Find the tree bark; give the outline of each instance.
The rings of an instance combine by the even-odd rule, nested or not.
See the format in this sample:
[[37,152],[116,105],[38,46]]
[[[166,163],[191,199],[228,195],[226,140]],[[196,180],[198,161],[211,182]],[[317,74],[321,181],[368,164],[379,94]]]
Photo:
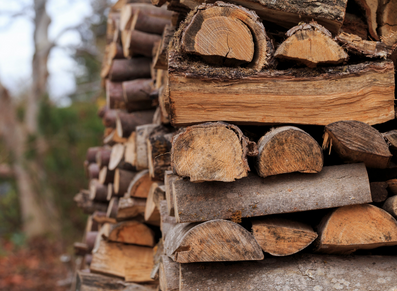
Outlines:
[[126,103],[127,108],[128,112],[153,109],[155,100],[151,100],[151,93],[153,89],[152,79],[136,79],[138,80],[127,81],[123,82],[122,86],[123,92],[123,97]]

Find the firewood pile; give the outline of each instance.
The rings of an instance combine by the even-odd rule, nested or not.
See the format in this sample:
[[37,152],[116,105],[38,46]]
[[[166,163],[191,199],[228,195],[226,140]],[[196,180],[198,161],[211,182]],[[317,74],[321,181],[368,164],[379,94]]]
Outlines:
[[267,0],[250,2],[242,0],[203,3],[196,0],[155,0],[151,2],[120,0],[109,11],[106,48],[101,74],[106,92],[106,105],[97,113],[106,127],[102,146],[88,148],[85,164],[89,186],[74,197],[76,203],[89,216],[83,240],[74,244],[75,254],[83,259],[77,269],[75,290],[333,290],[395,290],[397,261],[397,167],[393,155],[397,153],[397,134],[395,118],[395,63],[397,58],[397,2],[367,0],[307,1]]

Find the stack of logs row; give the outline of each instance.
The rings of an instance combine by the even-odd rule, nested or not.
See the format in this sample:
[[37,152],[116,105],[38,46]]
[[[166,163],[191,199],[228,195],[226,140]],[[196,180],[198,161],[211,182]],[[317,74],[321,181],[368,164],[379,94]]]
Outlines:
[[108,43],[101,73],[106,91],[106,106],[98,112],[106,128],[103,147],[89,148],[85,165],[89,179],[89,190],[82,190],[74,199],[90,215],[83,241],[75,244],[75,253],[83,258],[77,273],[76,290],[340,290],[395,290],[397,261],[397,166],[393,155],[397,155],[397,135],[395,116],[395,63],[397,58],[397,2],[372,0],[302,1],[273,0],[253,1],[238,0],[206,3],[196,0],[152,0],[151,4],[119,0],[112,8],[108,18]]

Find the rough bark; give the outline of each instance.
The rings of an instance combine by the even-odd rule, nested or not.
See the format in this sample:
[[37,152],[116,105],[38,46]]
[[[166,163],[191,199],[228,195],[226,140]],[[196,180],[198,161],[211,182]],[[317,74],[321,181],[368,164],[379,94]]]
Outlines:
[[248,231],[238,224],[225,220],[214,220],[198,224],[194,224],[184,223],[178,224],[168,233],[164,243],[165,253],[176,262],[182,263],[203,262],[226,261],[260,260],[264,258],[262,250],[252,235]]
[[152,85],[152,79],[138,79],[135,80],[123,82],[122,86],[123,90],[123,98],[127,104],[127,108],[128,112],[138,111],[143,110],[148,110],[154,107],[154,100],[151,99]]

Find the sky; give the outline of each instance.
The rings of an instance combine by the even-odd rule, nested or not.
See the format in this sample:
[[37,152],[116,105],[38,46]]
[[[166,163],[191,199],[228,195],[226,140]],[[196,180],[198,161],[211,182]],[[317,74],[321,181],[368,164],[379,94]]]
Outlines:
[[[31,77],[31,62],[33,55],[33,26],[32,21],[33,13],[29,10],[28,6],[33,4],[33,0],[0,0],[0,82],[14,94],[17,94],[26,89]],[[75,88],[73,73],[77,68],[77,66],[73,59],[69,56],[71,46],[78,46],[81,41],[79,34],[74,31],[70,31],[63,34],[58,41],[59,46],[52,50],[49,58],[48,65],[50,75],[49,84],[49,92],[52,99],[60,105],[67,105],[69,101],[67,95],[73,92]],[[89,17],[92,13],[90,0],[48,0],[47,7],[47,12],[52,20],[49,29],[49,36],[52,40],[62,31],[66,28],[75,26],[80,24],[85,17]],[[11,18],[8,16],[21,11],[27,12],[26,14],[18,17]]]

